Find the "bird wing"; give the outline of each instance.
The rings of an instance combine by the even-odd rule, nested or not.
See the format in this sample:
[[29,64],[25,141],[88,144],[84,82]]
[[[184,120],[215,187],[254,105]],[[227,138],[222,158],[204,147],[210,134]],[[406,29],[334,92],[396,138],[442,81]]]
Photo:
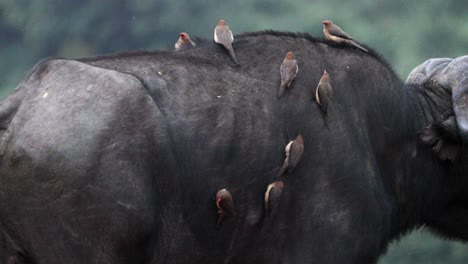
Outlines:
[[282,189],[276,186],[274,186],[270,189],[269,194],[268,205],[266,209],[267,209],[266,212],[267,215],[270,215],[272,211],[278,208],[279,204],[281,199]]
[[322,112],[326,115],[327,115],[328,109],[328,105],[332,95],[332,88],[330,84],[328,83],[322,83],[318,86],[320,87],[317,89],[318,96],[320,99],[320,107]]
[[351,37],[338,26],[336,25],[334,25],[334,26],[328,29],[329,33],[334,36],[342,38],[347,39],[353,40],[353,38]]
[[234,215],[234,207],[233,200],[231,199],[224,199],[221,201],[221,205],[220,205],[222,209],[225,213],[227,215]]
[[278,178],[282,176],[286,170],[287,169],[288,169],[290,163],[290,159],[287,157],[284,161],[284,162],[276,177]]
[[289,167],[291,171],[299,162],[303,153],[304,149],[304,148],[303,144],[299,143],[295,140],[291,146],[290,155],[289,160],[290,158],[290,165]]
[[231,44],[233,41],[233,36],[231,31],[226,27],[216,27],[215,30],[214,39],[215,37],[215,42],[218,43],[225,45],[231,46]]
[[285,60],[282,64],[281,68],[280,69],[282,82],[283,80],[287,86],[289,86],[296,75],[298,70],[297,61],[295,60]]

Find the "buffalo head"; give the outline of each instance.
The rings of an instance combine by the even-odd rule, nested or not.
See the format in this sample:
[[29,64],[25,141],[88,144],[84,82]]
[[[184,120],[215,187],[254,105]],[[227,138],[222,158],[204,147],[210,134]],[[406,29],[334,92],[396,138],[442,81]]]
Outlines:
[[454,161],[459,157],[462,144],[468,142],[468,56],[463,56],[455,59],[443,58],[432,59],[428,60],[414,69],[407,78],[406,84],[417,91],[417,96],[421,97],[418,111],[424,127],[420,135],[421,140],[425,143],[431,145],[434,151],[441,159]]

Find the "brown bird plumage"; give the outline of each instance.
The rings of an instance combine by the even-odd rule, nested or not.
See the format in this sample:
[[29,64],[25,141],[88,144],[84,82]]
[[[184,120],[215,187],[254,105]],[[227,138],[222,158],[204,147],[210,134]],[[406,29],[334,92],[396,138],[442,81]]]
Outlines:
[[182,32],[179,34],[180,36],[178,40],[175,44],[175,48],[176,50],[180,50],[184,48],[188,48],[196,46],[196,43],[191,40],[189,35],[187,33],[183,32]]
[[293,52],[289,51],[286,55],[280,67],[281,81],[280,87],[278,93],[278,97],[281,97],[287,88],[289,88],[294,79],[295,78],[299,68]]
[[304,151],[304,143],[303,138],[301,134],[299,134],[296,138],[295,140],[289,142],[285,148],[286,159],[284,161],[283,165],[279,171],[277,175],[277,178],[283,176],[285,173],[290,174],[297,165],[299,162],[301,158]]
[[219,215],[217,225],[219,225],[222,221],[222,219],[226,216],[231,216],[235,214],[234,209],[234,205],[232,196],[230,192],[226,189],[222,189],[217,192],[216,199],[216,205],[218,209],[218,213]]
[[283,181],[279,180],[281,181],[276,181],[272,183],[268,186],[264,196],[265,206],[265,212],[268,217],[270,215],[272,211],[276,211],[276,208],[278,208],[280,202],[282,191],[284,187]]
[[323,74],[315,91],[315,99],[319,106],[324,118],[326,126],[328,127],[327,117],[328,115],[328,107],[331,99],[333,95],[333,91],[332,87],[330,83],[330,78],[329,74],[325,70]]
[[224,20],[220,20],[217,25],[214,31],[214,38],[215,42],[223,46],[229,53],[231,57],[237,65],[238,63],[239,65],[237,57],[232,46],[233,39],[234,41],[233,35],[227,24]]
[[330,82],[330,78],[329,74],[325,69],[315,91],[315,99],[320,106],[324,106],[320,108],[326,117],[327,114],[329,100],[331,99],[333,93],[332,88]]
[[332,21],[326,20],[322,21],[324,34],[327,39],[333,41],[337,43],[345,42],[360,49],[365,52],[368,52],[368,50],[361,46],[356,43],[352,37],[351,37],[338,26],[333,23]]

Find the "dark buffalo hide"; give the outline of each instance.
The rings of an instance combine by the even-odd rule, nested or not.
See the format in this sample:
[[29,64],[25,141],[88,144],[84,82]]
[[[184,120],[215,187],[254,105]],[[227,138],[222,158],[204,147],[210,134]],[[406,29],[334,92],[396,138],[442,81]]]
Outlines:
[[[451,162],[440,158],[427,141],[419,141],[425,127],[445,120],[423,118],[426,114],[434,117],[443,110],[436,104],[423,103],[425,83],[405,87],[389,66],[374,52],[365,53],[350,46],[315,39],[306,34],[271,32],[236,34],[233,45],[241,65],[235,65],[225,50],[211,40],[194,38],[197,47],[183,51],[136,52],[76,60],[50,59],[38,63],[9,97],[0,103],[0,263],[124,263],[182,264],[237,263],[375,263],[390,241],[415,228],[426,225],[446,236],[467,239],[466,229],[452,220],[466,217],[466,201],[461,194],[467,185],[460,172],[459,160],[463,159],[462,143],[451,142],[460,148]],[[267,218],[264,211],[264,193],[284,161],[284,146],[300,133],[304,136],[304,154],[294,171],[284,177],[284,188],[277,211]],[[294,82],[282,98],[276,97],[280,82],[279,67],[287,51],[294,51],[300,69]],[[334,95],[329,106],[327,130],[318,106],[312,98],[324,69],[330,74]],[[216,191],[228,188],[233,197],[236,215],[225,218],[217,229]],[[450,96],[444,97],[449,104],[446,117],[453,115]]]

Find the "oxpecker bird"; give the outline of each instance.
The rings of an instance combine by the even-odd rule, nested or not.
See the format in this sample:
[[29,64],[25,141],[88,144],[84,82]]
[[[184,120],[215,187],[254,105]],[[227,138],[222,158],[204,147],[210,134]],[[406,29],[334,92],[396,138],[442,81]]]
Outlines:
[[222,221],[222,219],[226,216],[230,216],[234,215],[234,206],[232,196],[230,192],[226,189],[222,189],[217,192],[216,199],[216,205],[218,209],[218,210],[219,217],[217,223],[218,227],[219,225]]
[[280,180],[281,181],[276,181],[272,183],[268,186],[264,196],[265,206],[265,212],[267,216],[269,216],[271,212],[275,210],[276,212],[276,208],[278,208],[280,201],[282,192],[284,185],[282,181]]
[[184,48],[195,47],[196,45],[196,43],[191,40],[189,35],[187,33],[183,32],[181,32],[178,40],[175,44],[175,48],[176,50],[180,50]]
[[290,174],[297,165],[299,162],[304,151],[304,144],[303,137],[300,133],[295,140],[291,141],[286,145],[285,150],[286,158],[284,161],[283,165],[279,171],[277,175],[277,178],[283,176],[285,173]]
[[229,53],[232,58],[236,64],[239,64],[238,61],[237,57],[232,46],[232,43],[234,39],[231,31],[228,26],[224,20],[220,20],[217,25],[214,31],[214,38],[215,42],[223,46]]
[[331,86],[330,82],[330,78],[329,74],[325,70],[323,74],[315,91],[315,99],[319,106],[324,118],[326,126],[328,127],[327,119],[328,111],[328,107],[333,94],[332,86]]
[[365,52],[368,52],[368,50],[361,46],[356,43],[355,42],[353,38],[351,37],[338,26],[333,23],[332,21],[326,20],[321,22],[324,26],[323,29],[324,34],[327,39],[337,43],[345,42],[358,48]]
[[298,66],[297,62],[293,53],[294,52],[288,51],[280,67],[281,80],[281,84],[278,93],[278,97],[282,96],[286,88],[290,88],[289,87],[293,81],[299,69]]

